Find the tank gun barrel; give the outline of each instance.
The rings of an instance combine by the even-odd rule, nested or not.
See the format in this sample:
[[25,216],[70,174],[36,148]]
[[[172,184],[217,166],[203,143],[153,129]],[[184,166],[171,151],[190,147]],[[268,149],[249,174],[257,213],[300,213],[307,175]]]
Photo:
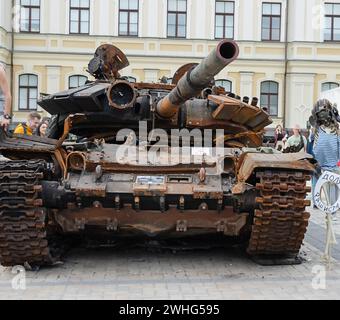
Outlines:
[[157,112],[160,117],[168,119],[173,117],[177,113],[178,107],[186,101],[196,96],[213,81],[215,76],[229,64],[238,58],[239,52],[239,48],[236,42],[228,40],[222,40],[217,46],[200,64],[190,71],[180,79],[177,85],[168,95],[158,102],[157,107]]

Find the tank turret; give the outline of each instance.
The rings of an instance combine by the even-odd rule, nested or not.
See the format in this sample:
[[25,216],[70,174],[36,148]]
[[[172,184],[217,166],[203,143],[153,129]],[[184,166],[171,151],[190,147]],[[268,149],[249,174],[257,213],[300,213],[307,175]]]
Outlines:
[[96,81],[89,81],[83,86],[47,96],[38,102],[41,107],[54,116],[49,129],[49,138],[59,139],[64,132],[64,121],[71,115],[79,115],[79,119],[72,124],[72,133],[81,138],[106,138],[114,141],[116,134],[123,128],[138,131],[140,122],[147,122],[148,131],[158,128],[168,131],[175,128],[200,129],[224,129],[226,134],[234,145],[241,146],[254,147],[262,144],[262,129],[272,122],[269,115],[257,106],[258,99],[249,97],[242,98],[235,94],[226,92],[224,88],[215,86],[214,78],[227,66],[238,58],[239,48],[236,42],[228,40],[222,40],[200,64],[188,63],[179,68],[173,76],[172,84],[165,83],[164,78],[160,83],[129,82],[127,77],[122,77],[119,72],[130,64],[128,59],[120,49],[112,45],[101,45],[96,51],[88,66],[88,70]]

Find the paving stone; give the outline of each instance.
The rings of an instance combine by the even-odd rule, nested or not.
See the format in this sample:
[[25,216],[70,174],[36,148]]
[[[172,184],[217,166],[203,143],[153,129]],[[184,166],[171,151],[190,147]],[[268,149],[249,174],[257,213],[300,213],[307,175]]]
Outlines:
[[[313,276],[312,270],[316,265],[327,267],[322,260],[326,233],[324,216],[319,210],[313,210],[304,245],[301,251],[304,260],[303,264],[291,266],[259,266],[252,261],[240,250],[213,249],[208,251],[188,251],[175,254],[168,252],[160,254],[141,249],[126,249],[119,251],[111,250],[87,250],[80,248],[76,248],[69,252],[63,265],[54,268],[42,269],[36,272],[26,272],[26,290],[14,290],[11,285],[14,275],[11,268],[4,268],[0,266],[0,300],[25,299],[88,299],[93,300],[109,299],[136,300],[142,299],[189,300],[216,299],[252,299],[256,300],[281,299],[303,300],[308,299],[340,299],[340,241],[333,249],[334,258],[331,265],[326,270],[326,290],[314,290],[312,286]],[[335,230],[340,239],[340,221],[334,221]]]

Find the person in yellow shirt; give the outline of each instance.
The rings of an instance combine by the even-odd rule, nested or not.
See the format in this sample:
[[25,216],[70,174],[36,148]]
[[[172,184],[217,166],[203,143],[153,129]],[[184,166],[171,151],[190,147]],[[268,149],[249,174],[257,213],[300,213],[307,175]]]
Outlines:
[[14,134],[29,135],[31,136],[38,127],[40,123],[41,118],[40,114],[36,112],[33,112],[28,115],[28,119],[26,123],[20,123],[16,128],[14,131]]

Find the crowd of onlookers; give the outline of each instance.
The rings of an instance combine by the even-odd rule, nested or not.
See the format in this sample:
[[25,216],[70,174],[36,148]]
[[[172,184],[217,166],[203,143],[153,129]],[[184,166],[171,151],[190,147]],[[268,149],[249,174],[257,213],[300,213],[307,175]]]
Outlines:
[[[42,118],[40,114],[36,112],[31,112],[28,116],[27,122],[18,124],[14,131],[14,134],[36,135],[42,137],[46,136],[46,132],[48,127],[49,119],[50,118],[46,117]],[[0,63],[0,90],[5,98],[4,103],[3,116],[0,115],[0,125],[5,131],[9,129],[10,123],[12,119],[12,98],[9,85],[7,80],[5,64]]]
[[47,117],[42,118],[40,114],[36,112],[33,112],[28,115],[28,120],[24,123],[19,123],[16,127],[13,134],[37,135],[35,136],[45,137],[46,135],[48,126],[50,119]]
[[[313,109],[312,116],[310,117],[311,127],[307,130],[301,130],[298,125],[293,128],[293,134],[289,136],[288,130],[283,130],[282,126],[278,125],[275,130],[275,148],[284,152],[290,153],[303,151],[308,153],[313,156],[316,162],[312,180],[312,195],[314,195],[317,181],[323,172],[327,171],[340,175],[340,135],[339,127],[340,117],[336,105],[325,99],[322,99],[317,101]],[[326,184],[323,188],[326,194],[327,203],[333,205],[338,201],[339,197],[338,185],[334,184]]]
[[313,137],[312,132],[310,129],[308,139],[306,137],[303,133],[299,125],[294,126],[292,130],[291,135],[288,129],[284,130],[281,125],[277,125],[275,129],[274,137],[275,141],[275,149],[282,151],[285,153],[303,152],[307,152],[312,154],[311,152],[313,144]]

